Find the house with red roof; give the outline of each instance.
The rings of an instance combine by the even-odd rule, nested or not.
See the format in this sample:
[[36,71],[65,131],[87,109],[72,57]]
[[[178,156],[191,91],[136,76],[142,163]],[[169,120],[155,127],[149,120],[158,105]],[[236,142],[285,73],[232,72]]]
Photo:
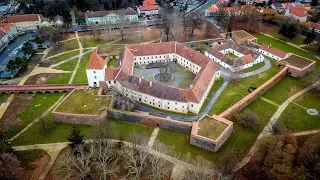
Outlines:
[[263,55],[244,46],[234,43],[223,43],[225,44],[216,45],[212,47],[205,52],[205,55],[226,69],[230,71],[234,72],[245,69],[251,67],[255,64],[261,63],[264,59]]
[[0,51],[1,51],[6,47],[7,47],[10,41],[14,39],[17,35],[17,30],[15,26],[13,25],[15,24],[7,23],[0,23]]
[[89,59],[89,61],[86,68],[86,72],[88,80],[88,85],[91,87],[99,87],[99,82],[105,80],[105,70],[107,66],[106,60],[99,56],[95,50],[91,55]]
[[139,15],[148,16],[158,15],[159,13],[159,9],[157,3],[153,0],[144,0],[142,6],[137,7],[137,11]]
[[316,33],[320,33],[320,24],[311,22],[309,26],[310,31],[311,30],[312,30],[313,28]]
[[300,22],[306,22],[307,20],[307,14],[306,9],[302,6],[294,6],[296,7],[292,7],[286,8],[285,16],[291,17],[299,21]]
[[129,22],[137,22],[138,20],[138,15],[136,11],[129,7],[129,8],[121,10],[100,11],[87,11],[85,14],[86,25],[87,24],[117,24],[124,20],[128,21]]
[[39,28],[41,24],[41,18],[39,14],[28,14],[24,15],[19,15],[9,16],[6,18],[6,22],[9,23],[11,23],[15,25],[17,29],[17,31],[22,31],[35,30]]
[[311,8],[311,7],[310,3],[303,3],[302,5],[306,10],[310,10]]
[[285,8],[295,7],[294,6],[293,4],[289,2],[284,2],[286,3],[282,3],[282,6]]
[[[240,16],[244,14],[245,12],[249,12],[256,11],[261,12],[254,6],[234,6],[232,7],[223,7],[222,10],[230,14],[231,14],[231,12],[235,14],[236,16]],[[219,7],[215,4],[205,10],[205,16],[210,17],[214,17],[216,16],[218,11],[219,11]]]
[[278,61],[281,60],[286,59],[288,57],[288,53],[285,52],[278,49],[277,49],[265,44],[262,44],[259,49],[258,51],[264,55],[268,56],[269,57]]
[[[174,41],[170,42],[132,45],[127,45],[119,60],[119,66],[107,68],[106,63],[96,52],[93,52],[89,60],[86,70],[88,79],[88,83],[90,87],[99,87],[111,90],[116,90],[120,93],[124,93],[129,92],[128,97],[135,101],[149,105],[157,108],[175,112],[186,113],[190,112],[198,114],[208,94],[216,79],[220,78],[220,70],[217,64],[203,54],[196,51],[178,42]],[[194,74],[195,76],[189,87],[181,88],[155,80],[155,77],[151,80],[140,75],[134,74],[134,68],[137,66],[141,67],[145,65],[167,63],[172,62],[184,68]]]

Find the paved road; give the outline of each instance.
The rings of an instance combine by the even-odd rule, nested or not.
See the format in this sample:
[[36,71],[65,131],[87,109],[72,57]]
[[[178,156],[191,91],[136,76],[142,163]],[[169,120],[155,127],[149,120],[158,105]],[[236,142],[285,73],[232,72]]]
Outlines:
[[195,9],[185,14],[186,17],[192,17],[199,16],[199,14],[200,14],[210,7],[218,1],[219,0],[208,0],[207,2]]
[[[33,35],[34,34],[28,34],[27,36],[21,39],[17,40],[16,40],[7,46],[4,50],[0,52],[0,65],[4,67],[6,67],[7,63],[11,60],[15,58],[19,54],[10,57],[11,53],[21,45],[28,41],[28,40],[32,39]],[[5,77],[11,77],[9,73],[4,69],[4,70],[0,72],[0,76]]]
[[169,115],[166,113],[141,105],[143,104],[138,104],[137,106],[137,110],[148,112],[151,114],[163,117],[168,117],[172,119],[183,121],[196,121],[206,114],[208,114],[217,100],[220,95],[227,86],[229,82],[230,81],[225,81],[220,87],[214,95],[214,96],[211,97],[210,101],[203,111],[197,115],[193,116],[185,116],[173,115]]

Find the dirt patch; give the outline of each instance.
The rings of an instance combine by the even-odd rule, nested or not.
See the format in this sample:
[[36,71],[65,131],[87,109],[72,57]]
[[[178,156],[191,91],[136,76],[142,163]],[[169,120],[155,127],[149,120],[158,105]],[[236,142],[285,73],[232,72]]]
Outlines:
[[23,178],[25,180],[31,180],[38,179],[41,174],[43,171],[47,163],[49,162],[50,158],[47,154],[44,154],[41,159],[40,159],[36,161],[31,163],[31,165],[35,168],[31,170],[25,170]]
[[32,95],[25,94],[21,94],[19,95],[15,95],[15,97],[14,98],[0,120],[0,131],[7,130],[9,126],[16,125],[22,126],[22,122],[20,119],[17,115],[23,112],[24,112],[25,108],[32,103],[34,98],[33,97]]
[[47,81],[52,78],[57,76],[59,74],[39,74],[32,76],[28,78],[28,80],[23,84],[27,85],[42,84],[46,84]]
[[75,38],[76,37],[75,33],[66,33],[62,35],[62,39],[65,40],[72,38]]

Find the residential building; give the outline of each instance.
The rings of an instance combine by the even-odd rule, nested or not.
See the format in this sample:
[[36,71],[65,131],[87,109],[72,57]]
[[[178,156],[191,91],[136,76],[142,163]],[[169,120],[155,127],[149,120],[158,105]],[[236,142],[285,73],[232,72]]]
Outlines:
[[294,7],[294,5],[293,4],[289,2],[284,2],[286,3],[282,3],[283,8],[287,8]]
[[[246,12],[251,11],[258,11],[256,7],[254,6],[235,6],[231,7],[226,7],[220,8],[224,11],[230,14],[233,13],[237,16],[241,16],[242,15]],[[215,3],[214,5],[208,8],[205,12],[205,16],[210,17],[216,17],[219,10],[218,6]]]
[[85,14],[86,24],[117,24],[124,20],[128,21],[129,22],[137,22],[138,20],[138,15],[136,11],[135,12],[132,8],[128,8],[124,10],[100,11],[87,11]]
[[239,2],[243,2],[247,5],[253,5],[255,3],[260,3],[267,2],[265,3],[269,2],[265,0],[239,0]]
[[41,24],[41,18],[39,14],[28,14],[26,15],[22,15],[8,16],[6,21],[9,23],[13,23],[16,27],[18,32],[19,31],[31,31],[35,30],[39,28]]
[[311,8],[311,7],[310,3],[303,3],[302,5],[306,10],[310,10]]
[[220,45],[216,45],[212,47],[205,52],[205,55],[226,69],[231,71],[234,72],[242,70],[251,67],[255,64],[261,63],[264,59],[263,55],[244,46],[234,43],[225,43]]
[[[214,62],[204,55],[184,45],[177,42],[166,42],[164,43],[157,43],[133,45],[128,45],[124,50],[119,62],[119,67],[106,68],[106,61],[101,58],[96,52],[93,52],[89,60],[87,71],[88,83],[90,87],[99,87],[111,89],[116,89],[120,92],[129,92],[128,97],[138,102],[150,105],[157,108],[175,112],[186,113],[190,112],[198,114],[210,90],[216,79],[220,78],[220,72],[219,68]],[[142,77],[134,76],[133,71],[135,66],[140,65],[159,62],[167,62],[170,61],[174,61],[196,75],[189,88],[184,89],[174,87],[155,80],[147,80]]]
[[13,40],[17,35],[17,30],[15,26],[13,25],[15,24],[5,23],[1,23],[0,26],[0,51],[1,51],[6,47],[8,46],[9,42]]
[[299,2],[292,2],[291,5],[292,3],[293,7],[301,6],[303,5]]
[[306,22],[307,20],[307,15],[306,11],[303,6],[298,6],[294,7],[286,8],[285,16],[291,17],[299,21],[300,22]]
[[310,31],[311,30],[312,30],[313,28],[316,33],[320,33],[320,24],[311,22],[309,26]]
[[262,44],[260,48],[259,47],[259,52],[262,53],[262,54],[267,56],[278,61],[281,60],[286,59],[288,57],[288,53],[285,52],[278,49],[277,49],[265,44]]
[[143,5],[138,7],[137,6],[137,11],[139,15],[146,16],[158,15],[159,13],[159,9],[157,3],[153,0],[145,0],[144,2],[143,0]]
[[280,10],[284,8],[281,3],[272,3],[271,6],[272,9],[276,10]]

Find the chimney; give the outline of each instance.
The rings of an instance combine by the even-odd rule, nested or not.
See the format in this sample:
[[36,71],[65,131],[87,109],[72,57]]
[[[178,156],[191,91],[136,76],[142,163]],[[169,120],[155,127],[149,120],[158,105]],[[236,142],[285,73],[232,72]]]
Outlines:
[[141,83],[141,76],[139,79],[139,83]]
[[190,84],[190,89],[194,88],[193,87],[193,84]]
[[150,88],[152,85],[152,81],[149,82]]

